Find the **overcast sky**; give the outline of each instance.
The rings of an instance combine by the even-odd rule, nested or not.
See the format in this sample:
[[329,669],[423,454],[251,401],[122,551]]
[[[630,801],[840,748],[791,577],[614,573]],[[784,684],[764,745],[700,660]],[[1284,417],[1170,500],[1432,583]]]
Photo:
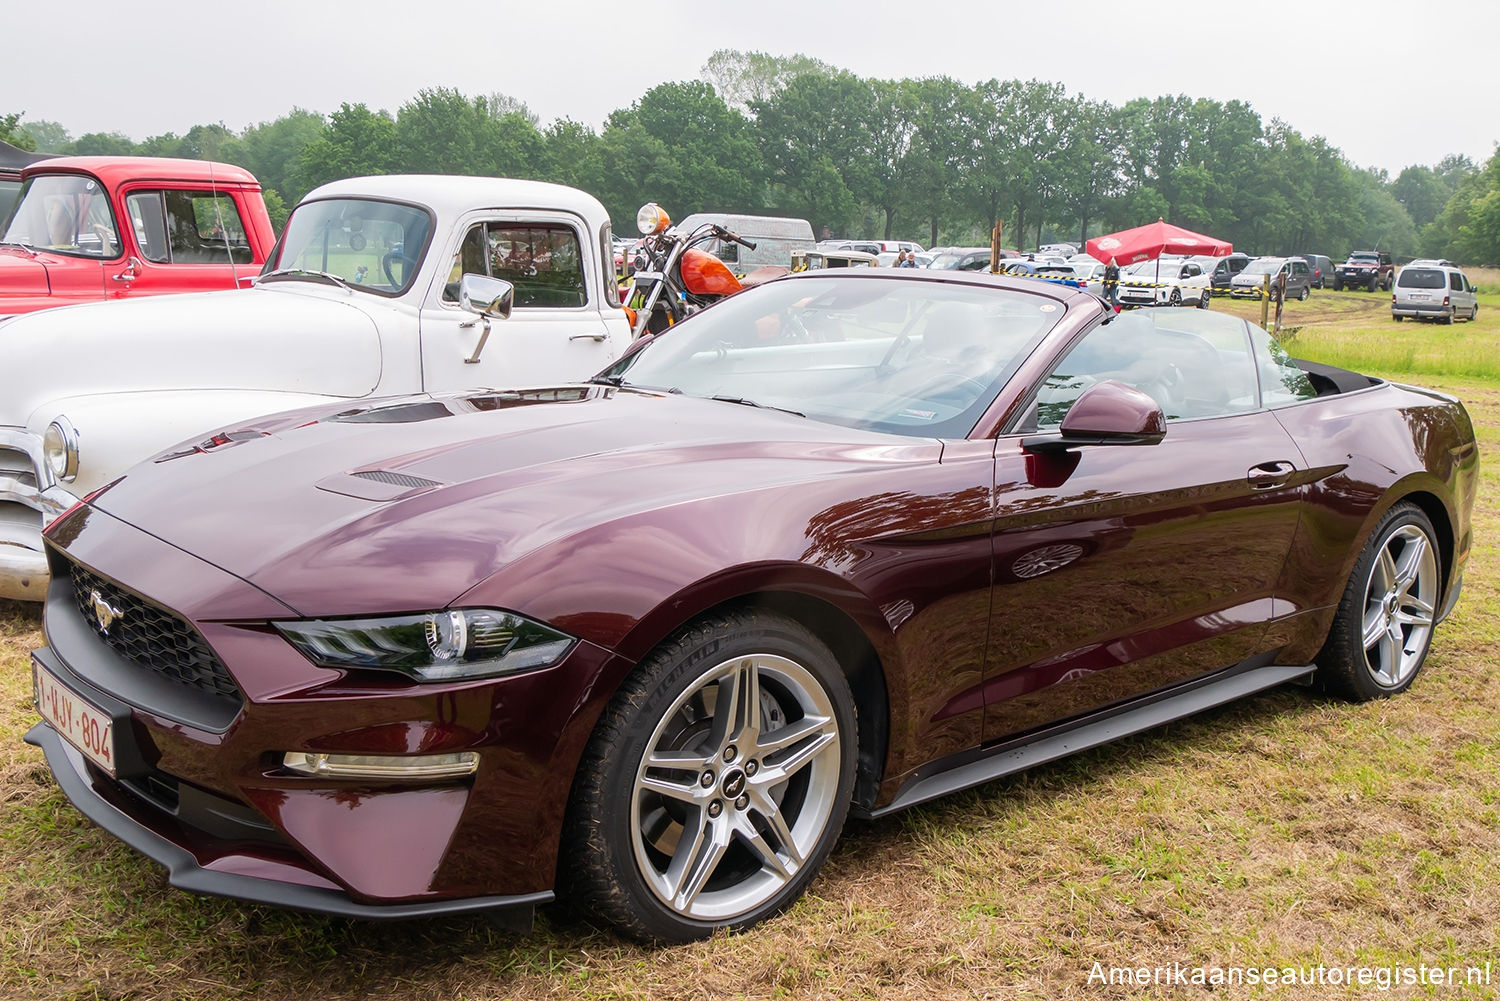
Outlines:
[[0,111],[59,122],[73,134],[120,131],[136,140],[218,121],[234,130],[279,117],[297,106],[327,114],[346,101],[395,111],[422,88],[450,87],[472,96],[501,92],[525,102],[546,123],[565,116],[599,129],[606,116],[660,82],[696,78],[710,54],[721,48],[808,55],[866,77],[1038,78],[1117,106],[1133,98],[1176,94],[1248,102],[1265,120],[1279,117],[1305,136],[1322,135],[1355,165],[1398,170],[1460,152],[1483,164],[1500,141],[1500,62],[1493,50],[1500,33],[1500,0],[1295,0],[1222,2],[1028,3],[1023,0],[965,3],[752,0],[745,3],[601,3],[594,0],[395,2],[388,0],[263,0],[253,5],[77,0],[65,5],[12,0],[0,21],[6,39]]

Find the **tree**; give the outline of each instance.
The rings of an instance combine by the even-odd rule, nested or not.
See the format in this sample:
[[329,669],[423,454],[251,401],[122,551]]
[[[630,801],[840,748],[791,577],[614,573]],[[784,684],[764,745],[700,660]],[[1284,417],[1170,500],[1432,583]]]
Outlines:
[[386,111],[373,112],[365,104],[345,105],[332,115],[322,134],[303,148],[299,161],[297,177],[302,189],[307,190],[333,180],[361,175],[391,173],[396,170],[396,123]]
[[240,137],[240,158],[232,160],[253,173],[267,192],[275,191],[287,202],[294,204],[307,192],[300,180],[300,165],[304,148],[323,135],[326,123],[322,115],[300,108],[294,108],[288,114],[269,122],[262,122],[245,130]]
[[7,115],[0,115],[0,140],[23,150],[32,151],[36,149],[35,141],[19,124],[23,113],[12,113]]
[[832,76],[840,72],[819,60],[800,54],[784,57],[758,52],[746,52],[725,49],[714,52],[700,71],[700,75],[730,107],[746,114],[753,114],[753,105],[767,101],[793,79],[804,74]]
[[89,133],[81,136],[71,144],[71,152],[75,155],[91,155],[118,156],[135,155],[136,145],[133,140],[118,131],[108,133]]
[[37,151],[59,153],[65,152],[68,145],[72,140],[71,134],[59,123],[46,120],[23,121],[20,127],[30,138],[33,144],[30,148]]

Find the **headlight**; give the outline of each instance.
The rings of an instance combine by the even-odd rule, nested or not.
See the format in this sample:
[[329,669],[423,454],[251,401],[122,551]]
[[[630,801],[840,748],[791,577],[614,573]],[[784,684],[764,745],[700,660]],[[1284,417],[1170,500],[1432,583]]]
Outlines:
[[55,478],[64,482],[70,482],[76,477],[78,469],[78,436],[76,430],[64,416],[60,416],[47,427],[44,435],[43,446],[45,459]]
[[354,668],[396,671],[422,683],[498,676],[548,666],[563,658],[576,640],[572,637],[512,613],[491,609],[461,609],[379,618],[279,622],[274,625],[303,654],[320,666],[345,669]]
[[652,235],[663,231],[672,224],[669,216],[657,203],[651,202],[641,207],[637,215],[637,224],[639,232],[645,235]]

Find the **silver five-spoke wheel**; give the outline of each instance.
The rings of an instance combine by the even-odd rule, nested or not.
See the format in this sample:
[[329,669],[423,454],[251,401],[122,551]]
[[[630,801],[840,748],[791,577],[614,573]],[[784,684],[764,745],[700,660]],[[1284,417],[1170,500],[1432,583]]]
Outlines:
[[830,698],[806,668],[784,657],[757,652],[718,664],[693,681],[660,721],[636,770],[631,818],[632,846],[640,872],[659,899],[677,913],[694,920],[717,921],[743,916],[773,898],[798,872],[827,826],[839,791],[840,738]]
[[1415,673],[1428,646],[1435,618],[1439,579],[1436,555],[1428,535],[1417,525],[1401,525],[1384,537],[1366,583],[1362,638],[1366,668],[1378,684],[1386,688],[1399,688]]

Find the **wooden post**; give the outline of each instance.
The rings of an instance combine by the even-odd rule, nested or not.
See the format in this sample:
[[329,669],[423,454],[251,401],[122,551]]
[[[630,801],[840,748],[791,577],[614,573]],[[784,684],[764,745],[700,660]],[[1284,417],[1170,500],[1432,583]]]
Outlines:
[[1271,288],[1270,284],[1271,278],[1269,274],[1263,277],[1263,282],[1261,298],[1262,309],[1260,322],[1260,326],[1264,329],[1268,328]]
[[990,261],[990,273],[995,274],[999,272],[999,265],[1003,226],[1002,221],[996,220],[992,229],[992,235]]
[[1274,283],[1276,308],[1275,313],[1275,323],[1272,335],[1279,338],[1281,332],[1286,282],[1286,272],[1279,272]]

